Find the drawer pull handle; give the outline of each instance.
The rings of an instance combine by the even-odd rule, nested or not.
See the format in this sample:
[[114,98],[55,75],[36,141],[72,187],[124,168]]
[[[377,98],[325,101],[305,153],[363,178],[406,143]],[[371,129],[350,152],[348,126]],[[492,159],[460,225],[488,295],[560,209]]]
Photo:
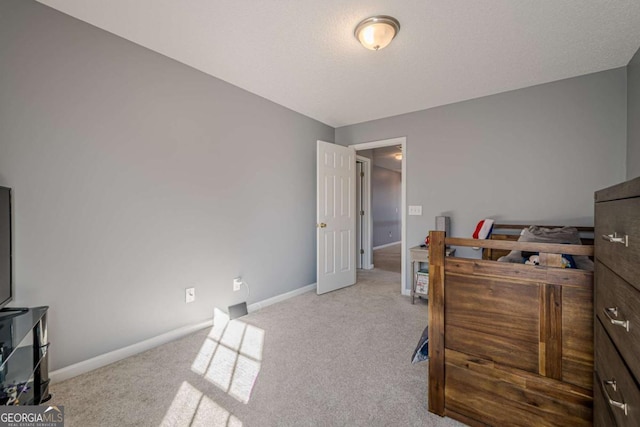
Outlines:
[[618,308],[616,307],[607,307],[609,308],[604,308],[603,310],[606,316],[609,320],[611,324],[625,328],[627,332],[629,332],[630,326],[630,322],[627,320],[618,320],[613,317],[618,317]]
[[605,396],[607,400],[610,405],[623,410],[626,417],[628,414],[628,404],[614,400],[610,396],[606,386],[610,385],[614,391],[617,391],[617,384],[615,380],[602,380],[602,384]]
[[615,232],[613,234],[607,235],[602,235],[602,238],[607,241],[611,243],[617,243],[624,244],[626,248],[627,247],[629,246],[629,237],[628,235],[620,236]]

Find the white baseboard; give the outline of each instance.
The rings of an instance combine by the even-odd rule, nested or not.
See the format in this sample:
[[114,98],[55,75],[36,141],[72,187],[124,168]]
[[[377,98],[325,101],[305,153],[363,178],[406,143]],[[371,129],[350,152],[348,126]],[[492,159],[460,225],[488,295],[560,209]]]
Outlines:
[[[166,343],[183,337],[213,325],[213,319],[179,328],[135,344],[112,351],[75,364],[50,372],[49,377],[52,384],[60,382],[116,362],[151,349]],[[248,311],[252,312],[276,303],[310,291],[316,288],[316,283],[312,284],[247,306]]]
[[283,294],[272,297],[257,303],[251,304],[247,307],[248,312],[253,312],[268,306],[288,299],[302,294],[310,291],[316,288],[316,283],[311,284]]
[[116,362],[126,358],[154,348],[158,346],[185,336],[197,331],[213,325],[213,319],[199,323],[179,328],[135,344],[112,351],[78,363],[50,372],[49,376],[52,383],[56,383]]
[[400,241],[396,241],[398,242],[394,242],[378,246],[374,247],[373,248],[374,251],[380,249],[396,245],[403,243]]

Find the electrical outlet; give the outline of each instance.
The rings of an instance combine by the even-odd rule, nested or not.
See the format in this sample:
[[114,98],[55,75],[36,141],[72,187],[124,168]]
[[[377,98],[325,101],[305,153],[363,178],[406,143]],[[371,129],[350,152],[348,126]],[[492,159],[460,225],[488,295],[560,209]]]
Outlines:
[[195,288],[193,287],[189,288],[186,288],[185,291],[185,301],[186,303],[190,303],[195,301]]
[[238,277],[233,279],[233,291],[239,291],[243,282],[241,277]]

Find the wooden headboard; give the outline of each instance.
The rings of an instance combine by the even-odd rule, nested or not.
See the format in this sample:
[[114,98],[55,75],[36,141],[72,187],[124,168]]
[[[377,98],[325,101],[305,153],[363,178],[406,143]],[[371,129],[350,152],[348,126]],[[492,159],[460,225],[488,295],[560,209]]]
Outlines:
[[[489,239],[494,240],[498,240],[517,241],[520,236],[520,231],[534,224],[494,224],[492,233]],[[583,245],[593,245],[593,239],[594,227],[575,227],[578,231]],[[483,250],[482,259],[495,261],[499,258],[508,254],[508,250],[485,248]],[[560,228],[563,226],[544,225],[540,225],[540,227],[551,228]]]

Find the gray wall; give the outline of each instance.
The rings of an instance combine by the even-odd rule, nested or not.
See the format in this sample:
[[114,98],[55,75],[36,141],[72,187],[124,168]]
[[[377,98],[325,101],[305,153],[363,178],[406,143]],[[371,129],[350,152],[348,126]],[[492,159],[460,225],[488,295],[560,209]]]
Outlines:
[[[223,308],[246,299],[246,291],[232,292],[232,278],[241,274],[251,286],[250,304],[315,282],[315,140],[333,141],[334,129],[29,0],[0,0],[0,184],[14,188],[15,306],[51,305],[49,329],[53,370],[185,326],[212,318],[213,307]],[[196,303],[184,304],[184,288],[196,286]]]
[[367,150],[363,150],[357,151],[357,155],[363,157],[373,160],[374,158],[374,151],[373,149],[369,149]]
[[[593,191],[625,180],[626,134],[626,68],[612,70],[495,95],[450,105],[336,129],[336,142],[343,145],[407,136],[407,205],[423,205],[423,216],[407,216],[407,247],[421,243],[427,230],[433,229],[435,215],[447,215],[451,217],[453,236],[470,237],[478,220],[489,217],[502,221],[532,223],[593,224]],[[480,256],[470,249],[459,253],[465,256]]]
[[372,229],[373,237],[372,242],[374,247],[401,241],[401,173],[373,165],[371,173],[371,197]]
[[627,125],[627,179],[631,179],[640,176],[640,48],[627,66],[627,109],[628,116]]

